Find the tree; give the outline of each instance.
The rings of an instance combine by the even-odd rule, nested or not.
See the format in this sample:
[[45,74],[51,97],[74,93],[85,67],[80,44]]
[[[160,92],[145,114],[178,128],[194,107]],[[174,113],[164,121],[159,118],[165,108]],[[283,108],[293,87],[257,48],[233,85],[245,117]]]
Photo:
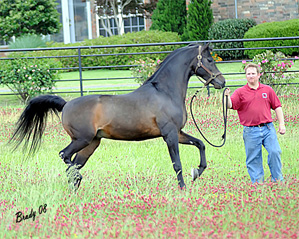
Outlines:
[[44,35],[57,33],[61,27],[59,15],[58,11],[56,9],[56,5],[55,0],[25,0],[27,1],[19,0],[1,0],[0,9],[0,35],[2,39],[7,41],[13,36],[17,37],[28,34],[42,34]]
[[184,34],[183,35],[183,40],[195,41],[208,39],[208,32],[213,23],[213,13],[211,7],[211,1],[209,0],[192,0],[188,6],[187,19],[187,23]]
[[168,31],[172,32],[176,32],[180,35],[182,35],[184,31],[184,29],[186,25],[186,17],[187,13],[186,6],[186,0],[179,0],[175,1],[171,0],[160,0],[157,4],[156,8],[153,12],[151,19],[152,19],[152,24],[150,29],[155,30]]
[[124,15],[130,14],[137,14],[135,13],[141,14],[147,17],[150,17],[156,5],[157,0],[148,0],[147,3],[143,3],[143,0],[95,0],[96,11],[98,15],[102,25],[109,35],[112,36],[113,34],[111,30],[110,21],[105,21],[105,19],[110,18],[114,19],[118,30],[118,34],[121,35],[124,33],[123,21]]

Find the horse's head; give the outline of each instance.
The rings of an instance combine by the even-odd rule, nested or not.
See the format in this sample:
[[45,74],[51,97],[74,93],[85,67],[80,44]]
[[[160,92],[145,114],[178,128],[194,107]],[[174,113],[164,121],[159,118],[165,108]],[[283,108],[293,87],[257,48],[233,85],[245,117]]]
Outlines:
[[214,85],[215,89],[220,89],[224,87],[225,85],[225,79],[222,74],[218,69],[215,63],[213,58],[210,53],[211,49],[210,50],[209,44],[207,44],[203,46],[199,46],[198,50],[197,61],[194,72],[195,72],[195,75],[199,76],[205,80],[205,82],[204,83],[206,87],[210,83]]

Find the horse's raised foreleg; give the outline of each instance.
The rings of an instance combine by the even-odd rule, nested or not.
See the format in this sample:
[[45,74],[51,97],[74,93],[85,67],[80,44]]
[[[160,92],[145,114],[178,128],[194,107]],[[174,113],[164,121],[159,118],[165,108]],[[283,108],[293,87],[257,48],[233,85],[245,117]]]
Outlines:
[[176,127],[172,127],[171,124],[169,124],[164,127],[163,128],[161,131],[163,138],[166,143],[168,147],[169,153],[172,161],[173,167],[176,173],[180,188],[182,189],[186,187],[186,186],[183,179],[182,172],[182,167],[179,154],[178,139],[178,133]]
[[200,164],[198,167],[198,169],[191,169],[191,175],[194,182],[203,172],[207,166],[205,151],[205,146],[202,141],[185,133],[182,130],[179,134],[179,143],[184,144],[193,145],[197,147],[199,149],[200,153]]

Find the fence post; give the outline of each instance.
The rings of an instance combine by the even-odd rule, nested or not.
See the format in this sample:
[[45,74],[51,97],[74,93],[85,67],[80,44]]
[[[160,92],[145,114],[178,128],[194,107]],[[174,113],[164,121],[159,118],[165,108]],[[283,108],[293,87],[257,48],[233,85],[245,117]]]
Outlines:
[[78,54],[79,68],[79,72],[80,88],[80,93],[82,97],[83,95],[83,88],[82,73],[82,69],[81,54],[81,49],[79,46],[78,50]]

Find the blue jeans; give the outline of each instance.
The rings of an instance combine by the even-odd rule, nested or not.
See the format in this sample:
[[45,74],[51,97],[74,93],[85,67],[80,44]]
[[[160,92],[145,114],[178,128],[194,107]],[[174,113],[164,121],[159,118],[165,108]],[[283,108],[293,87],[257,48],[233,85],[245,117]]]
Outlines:
[[267,125],[260,127],[250,127],[244,126],[243,131],[243,138],[245,146],[246,156],[246,163],[247,169],[251,179],[252,183],[258,182],[260,183],[264,182],[264,175],[262,153],[262,146],[264,146],[268,153],[268,164],[271,174],[271,181],[275,182],[278,180],[283,181],[283,176],[281,171],[282,167],[281,160],[281,149],[279,145],[275,129],[273,123],[268,123]]

